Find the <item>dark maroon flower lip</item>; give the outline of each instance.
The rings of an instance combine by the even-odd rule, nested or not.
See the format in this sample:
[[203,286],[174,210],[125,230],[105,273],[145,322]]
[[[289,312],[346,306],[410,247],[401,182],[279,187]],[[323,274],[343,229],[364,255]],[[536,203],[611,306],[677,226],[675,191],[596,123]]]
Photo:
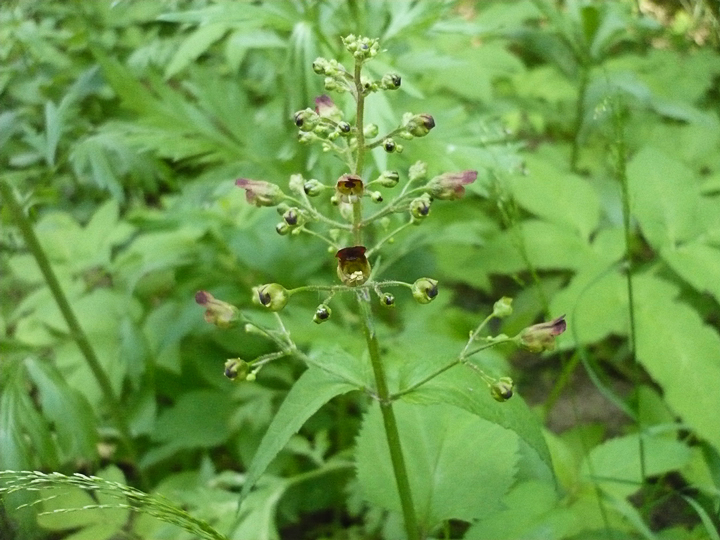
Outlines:
[[339,259],[341,263],[366,260],[365,253],[367,251],[366,247],[362,246],[353,246],[338,250],[335,256]]
[[344,195],[361,195],[364,187],[362,179],[357,175],[342,175],[337,182],[337,190]]

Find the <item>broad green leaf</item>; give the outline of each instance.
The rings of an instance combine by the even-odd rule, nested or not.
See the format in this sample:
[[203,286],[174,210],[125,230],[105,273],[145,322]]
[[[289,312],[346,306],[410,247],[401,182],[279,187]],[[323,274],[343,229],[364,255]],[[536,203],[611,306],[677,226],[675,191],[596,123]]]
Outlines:
[[661,250],[661,256],[675,272],[697,290],[702,293],[711,293],[715,298],[720,303],[720,249],[695,241],[675,248],[668,246]]
[[636,154],[628,165],[627,171],[631,201],[631,212],[638,220],[643,233],[654,248],[661,248],[694,238],[700,231],[695,216],[697,212],[699,200],[699,190],[692,172],[686,166],[654,148],[646,147]]
[[680,469],[691,460],[691,450],[687,445],[671,438],[656,436],[643,436],[643,457],[641,457],[640,435],[634,434],[609,440],[594,448],[586,457],[580,471],[588,480],[598,484],[605,491],[620,498],[627,497],[639,489],[643,480],[641,460],[643,460],[646,477],[655,476]]
[[357,387],[340,380],[336,377],[316,368],[308,368],[292,387],[273,419],[248,470],[246,480],[241,493],[241,501],[246,498],[257,481],[287,442],[320,407],[336,396],[349,392]]
[[505,509],[473,525],[464,536],[464,540],[506,539],[541,540],[553,538],[563,538],[575,528],[578,518],[571,509],[559,505],[554,484],[529,481],[516,485],[502,500]]
[[453,405],[470,412],[482,419],[503,427],[516,433],[522,441],[528,444],[546,465],[548,470],[552,470],[552,463],[549,451],[541,430],[541,424],[519,395],[515,395],[507,402],[499,403],[491,397],[487,384],[476,371],[463,366],[457,366],[442,374],[416,390],[403,396],[404,401],[428,404],[443,403]]
[[334,345],[320,346],[312,350],[309,356],[313,361],[313,365],[328,372],[349,383],[361,388],[369,388],[374,386],[370,363],[357,356],[350,354],[336,344]]
[[[486,516],[501,507],[500,499],[513,482],[517,460],[517,439],[514,434],[463,410],[449,405],[422,405],[396,402],[393,406],[397,420],[402,448],[417,516],[422,529],[430,531],[445,519],[460,519],[468,521]],[[358,478],[366,498],[375,504],[396,512],[401,512],[400,499],[396,487],[385,430],[379,406],[375,404],[366,416],[357,443],[356,455]]]
[[188,38],[183,41],[165,70],[164,76],[167,79],[172,77],[182,70],[201,55],[205,53],[210,46],[224,36],[230,27],[227,22],[218,22],[201,26],[194,31]]
[[635,279],[635,296],[637,336],[637,357],[656,382],[662,387],[665,401],[701,437],[720,450],[720,432],[717,413],[720,409],[720,394],[714,386],[714,381],[720,381],[720,337],[717,332],[705,324],[699,315],[686,304],[674,300],[678,293],[675,286],[651,276],[643,276]]

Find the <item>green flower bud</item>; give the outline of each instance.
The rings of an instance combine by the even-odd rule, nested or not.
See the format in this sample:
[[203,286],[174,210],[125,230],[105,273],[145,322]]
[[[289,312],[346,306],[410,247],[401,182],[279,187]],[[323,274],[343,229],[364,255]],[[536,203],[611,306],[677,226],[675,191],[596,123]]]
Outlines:
[[318,57],[312,64],[312,68],[315,73],[319,75],[324,75],[328,66],[328,60],[322,57]]
[[503,377],[491,385],[490,389],[491,395],[497,402],[503,402],[509,400],[513,395],[514,384],[511,378],[507,377]]
[[339,122],[337,127],[340,132],[340,133],[345,135],[350,134],[351,130],[351,126],[348,122],[342,121],[343,122]]
[[384,149],[387,153],[392,153],[396,151],[397,145],[393,139],[391,138],[387,138],[383,140],[382,145]]
[[320,121],[320,116],[316,112],[309,108],[295,113],[294,118],[295,125],[301,130],[306,132],[313,131],[318,125]]
[[239,317],[239,310],[234,306],[226,302],[217,299],[207,291],[198,291],[195,295],[195,299],[196,303],[202,306],[206,309],[204,316],[205,321],[220,328],[228,328],[234,325]]
[[512,306],[512,298],[508,297],[502,297],[500,300],[496,301],[493,307],[493,316],[497,318],[503,318],[511,315],[513,311]]
[[383,201],[383,199],[382,194],[378,191],[374,191],[369,193],[370,198],[375,202],[378,203]]
[[423,220],[429,215],[430,212],[431,198],[425,194],[424,195],[413,200],[410,204],[410,212],[416,223],[418,223]]
[[342,119],[342,113],[329,96],[325,95],[322,95],[314,99],[316,105],[315,112],[322,118],[326,118],[337,122]]
[[435,125],[435,121],[431,115],[424,113],[412,117],[406,124],[405,127],[409,133],[416,137],[425,137]]
[[245,361],[240,358],[234,358],[226,360],[224,367],[224,375],[231,380],[236,381],[242,381],[246,379],[250,370],[250,365]]
[[400,144],[396,143],[395,148],[395,153],[401,154],[404,150],[404,146]]
[[320,304],[317,308],[313,318],[313,323],[320,324],[327,321],[331,317],[332,311],[328,305],[324,304]]
[[337,91],[341,88],[342,88],[338,83],[333,77],[326,77],[324,80],[324,89],[327,91]]
[[287,235],[291,230],[291,228],[287,223],[283,221],[278,223],[275,228],[277,233],[282,236]]
[[401,77],[396,73],[386,73],[382,78],[380,83],[380,87],[386,90],[395,90],[399,88],[401,84]]
[[378,178],[376,181],[384,187],[390,188],[394,187],[398,184],[399,180],[399,175],[397,171],[384,171]]
[[302,132],[302,131],[298,133],[298,142],[302,144],[308,144],[313,141],[317,139],[317,137],[314,133],[310,132]]
[[408,173],[409,180],[412,182],[420,180],[427,178],[427,164],[422,161],[418,161],[410,167]]
[[377,136],[379,132],[379,127],[375,124],[371,123],[366,125],[363,131],[365,137],[368,138],[373,138]]
[[387,307],[395,307],[395,296],[390,293],[383,293],[380,297],[380,302],[382,306]]
[[413,283],[412,288],[412,294],[416,301],[422,304],[428,304],[436,298],[438,293],[437,282],[436,280],[428,278],[420,278]]
[[318,195],[324,190],[326,186],[317,180],[315,179],[310,179],[304,183],[303,188],[304,192],[309,196],[313,197]]
[[553,320],[531,326],[526,328],[519,334],[512,339],[520,346],[531,352],[539,353],[545,351],[550,351],[554,350],[556,345],[555,338],[566,330],[565,314]]
[[255,287],[252,289],[253,295],[252,299],[253,303],[260,305],[272,311],[278,311],[284,308],[288,301],[289,297],[288,291],[281,285],[276,283],[272,283]]
[[300,174],[291,174],[289,182],[289,187],[290,191],[295,192],[293,193],[299,194],[302,192],[304,183],[305,182],[303,176]]
[[283,215],[283,219],[286,224],[291,227],[295,227],[301,224],[302,218],[302,214],[298,208],[289,208]]

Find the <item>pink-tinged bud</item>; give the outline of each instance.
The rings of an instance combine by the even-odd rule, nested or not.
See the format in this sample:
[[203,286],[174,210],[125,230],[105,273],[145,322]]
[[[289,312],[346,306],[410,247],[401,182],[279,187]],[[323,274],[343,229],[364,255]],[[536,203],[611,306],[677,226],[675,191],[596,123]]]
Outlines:
[[281,189],[276,185],[268,182],[252,180],[243,178],[239,178],[234,183],[246,191],[246,198],[247,202],[255,206],[260,207],[266,206],[270,207],[278,205],[286,197]]
[[342,114],[340,110],[329,96],[323,94],[315,99],[315,110],[318,115],[323,118],[327,118],[334,121],[340,121],[342,118]]
[[478,172],[470,169],[465,171],[445,173],[435,177],[428,182],[427,187],[428,193],[437,199],[446,200],[456,200],[462,198],[465,193],[464,185],[472,183],[476,180]]
[[346,174],[337,179],[336,190],[339,200],[346,203],[355,203],[363,196],[364,190],[364,185],[362,180],[358,175]]
[[366,249],[364,246],[354,246],[341,249],[336,254],[338,261],[337,273],[339,278],[345,285],[352,286],[357,286],[363,284],[370,277],[371,269],[370,265],[365,255]]
[[195,299],[196,303],[206,308],[204,315],[205,321],[221,328],[229,328],[237,321],[239,314],[239,310],[234,306],[226,302],[216,299],[211,294],[206,291],[198,291],[195,295]]
[[565,314],[553,320],[531,326],[526,328],[521,332],[514,339],[518,345],[531,352],[539,353],[545,351],[551,351],[555,349],[555,338],[566,330]]

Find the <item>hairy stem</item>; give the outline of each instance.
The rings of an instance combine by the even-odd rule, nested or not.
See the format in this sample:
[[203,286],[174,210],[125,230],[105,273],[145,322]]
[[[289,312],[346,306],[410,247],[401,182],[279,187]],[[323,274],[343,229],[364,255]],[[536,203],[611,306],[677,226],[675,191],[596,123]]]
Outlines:
[[0,180],[0,192],[25,240],[26,245],[33,255],[68,327],[71,337],[76,343],[101,390],[120,434],[121,440],[132,461],[136,462],[136,454],[128,424],[121,405],[114,393],[111,383],[78,320],[58,280],[49,260],[36,235],[29,220],[25,215],[10,186],[4,181]]

